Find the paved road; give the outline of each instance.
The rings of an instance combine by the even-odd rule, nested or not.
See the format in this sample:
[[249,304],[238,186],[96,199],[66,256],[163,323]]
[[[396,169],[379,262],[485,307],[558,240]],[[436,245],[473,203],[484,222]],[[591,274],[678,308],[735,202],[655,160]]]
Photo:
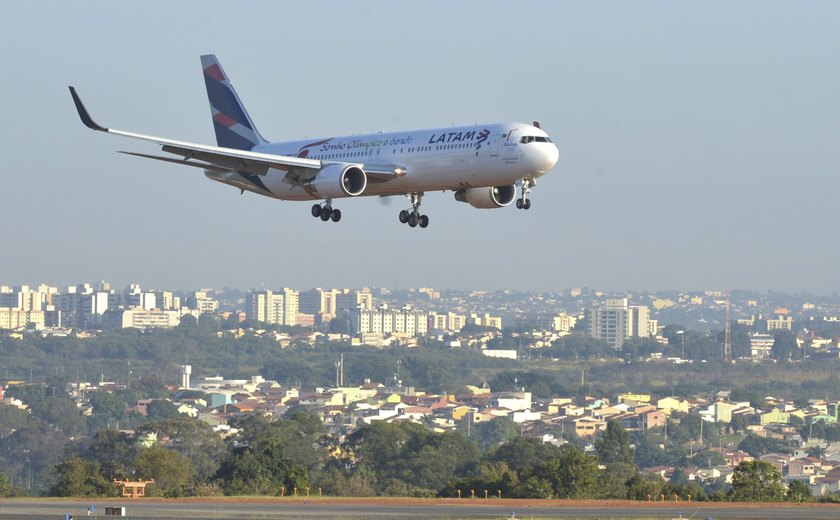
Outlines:
[[346,519],[350,520],[394,518],[401,519],[472,519],[511,518],[512,513],[518,518],[612,519],[629,518],[662,519],[683,518],[706,519],[840,519],[840,506],[811,505],[807,506],[773,505],[691,504],[644,504],[620,502],[598,502],[579,505],[573,503],[506,500],[485,502],[434,500],[268,500],[264,501],[192,500],[145,500],[76,501],[66,500],[0,500],[0,519],[38,520],[63,519],[67,513],[77,520],[88,518],[86,510],[93,503],[96,518],[104,518],[104,506],[109,505],[125,506],[128,518],[144,520],[207,519],[257,520],[297,518],[310,519]]

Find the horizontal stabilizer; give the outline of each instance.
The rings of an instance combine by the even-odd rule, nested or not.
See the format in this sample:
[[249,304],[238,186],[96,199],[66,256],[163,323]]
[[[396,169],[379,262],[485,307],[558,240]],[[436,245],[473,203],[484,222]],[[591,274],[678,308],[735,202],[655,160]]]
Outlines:
[[232,172],[233,170],[206,163],[194,162],[184,159],[179,159],[168,157],[159,156],[135,152],[123,151],[119,151],[119,153],[145,158],[163,161],[181,165],[193,166],[207,170],[219,172]]

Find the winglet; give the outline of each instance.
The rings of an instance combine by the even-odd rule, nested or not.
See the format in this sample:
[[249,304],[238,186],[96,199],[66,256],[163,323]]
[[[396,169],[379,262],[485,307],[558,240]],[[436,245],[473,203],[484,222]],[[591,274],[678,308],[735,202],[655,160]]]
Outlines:
[[80,117],[84,125],[93,130],[98,131],[108,132],[109,129],[101,126],[94,121],[89,114],[75,90],[74,86],[68,86],[69,89]]

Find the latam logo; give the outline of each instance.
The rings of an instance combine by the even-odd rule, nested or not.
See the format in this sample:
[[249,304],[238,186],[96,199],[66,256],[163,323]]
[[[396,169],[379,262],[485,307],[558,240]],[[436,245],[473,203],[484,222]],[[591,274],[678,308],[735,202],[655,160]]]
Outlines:
[[477,134],[475,131],[463,132],[453,132],[438,134],[432,134],[427,144],[458,143],[473,141],[476,143],[476,148],[479,149],[483,143],[487,140],[490,134],[490,130],[485,128]]

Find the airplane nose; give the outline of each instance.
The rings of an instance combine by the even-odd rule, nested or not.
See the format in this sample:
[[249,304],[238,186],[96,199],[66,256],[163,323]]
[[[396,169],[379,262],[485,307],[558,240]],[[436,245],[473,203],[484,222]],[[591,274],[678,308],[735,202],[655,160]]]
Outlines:
[[549,149],[547,154],[548,156],[547,160],[548,164],[547,170],[549,170],[555,166],[559,159],[559,150],[556,145],[552,144]]
[[559,149],[552,143],[548,143],[544,146],[540,146],[536,158],[536,168],[540,173],[544,173],[550,170],[555,166],[559,159]]

